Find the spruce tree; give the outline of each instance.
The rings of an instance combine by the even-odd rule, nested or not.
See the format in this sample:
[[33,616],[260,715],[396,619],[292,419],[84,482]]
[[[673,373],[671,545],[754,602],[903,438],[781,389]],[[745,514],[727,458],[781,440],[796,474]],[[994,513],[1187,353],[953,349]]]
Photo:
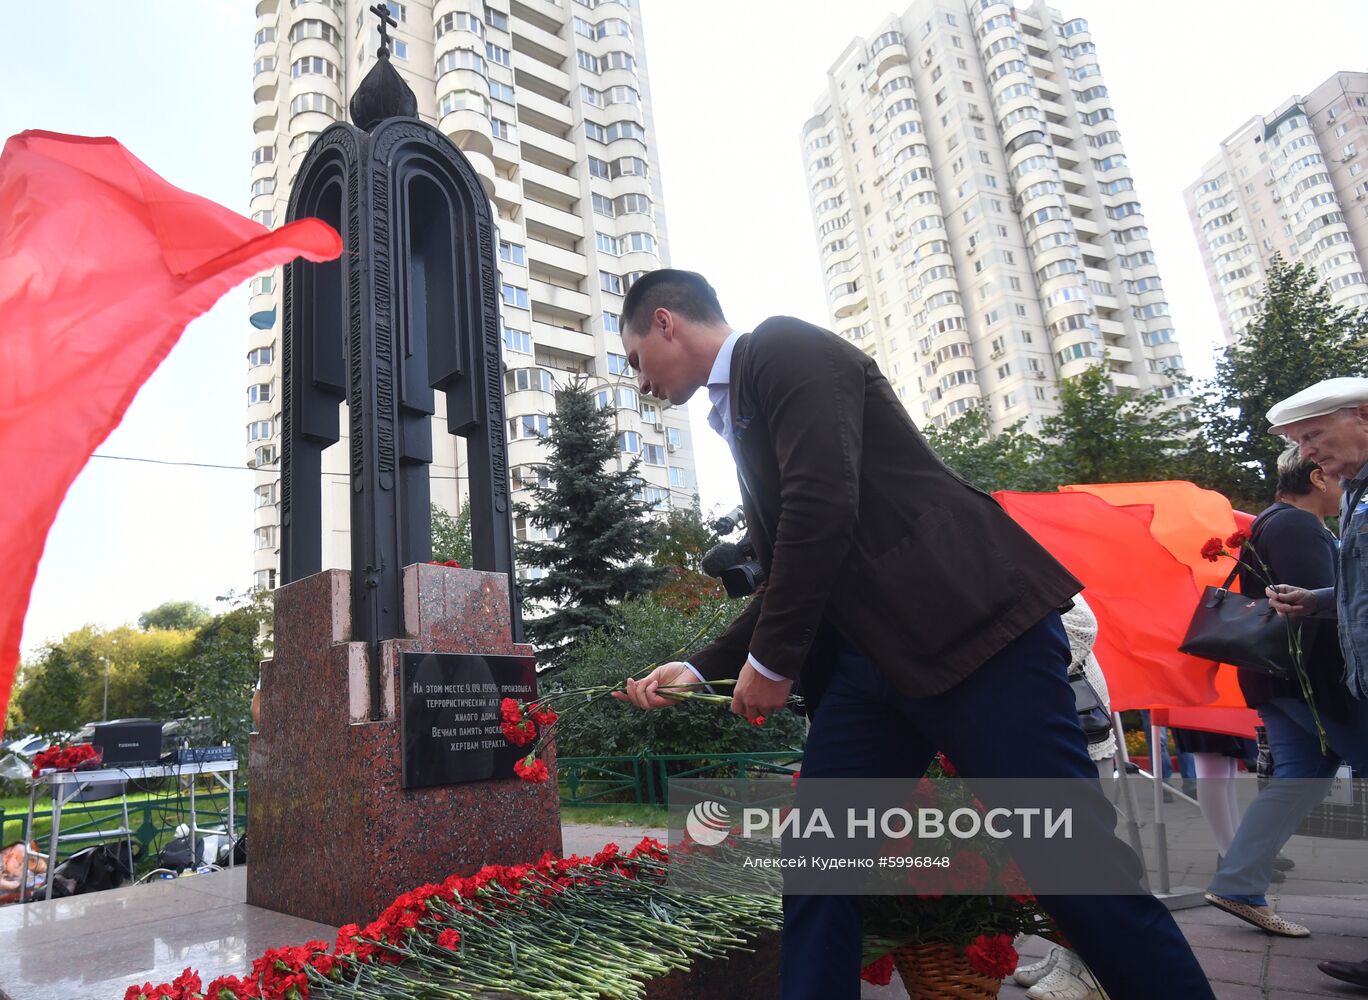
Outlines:
[[546,575],[522,584],[526,599],[549,610],[526,621],[527,634],[539,646],[543,661],[559,662],[576,639],[610,624],[614,604],[648,592],[661,583],[665,572],[648,561],[655,535],[643,502],[633,495],[639,487],[636,459],[625,471],[617,468],[619,452],[611,408],[598,409],[587,382],[580,380],[556,392],[557,407],[547,438],[548,485],[532,487],[533,504],[518,504],[517,512],[536,528],[544,529],[554,537],[520,544],[519,561],[546,569]]
[[1267,410],[1275,403],[1325,378],[1368,375],[1368,315],[1365,311],[1331,304],[1328,286],[1317,280],[1314,272],[1301,263],[1289,263],[1276,256],[1271,260],[1255,320],[1217,360],[1215,378],[1202,387],[1200,446],[1193,457],[1196,480],[1223,493],[1238,505],[1255,511],[1271,502],[1276,478],[1276,458],[1287,442],[1268,433]]

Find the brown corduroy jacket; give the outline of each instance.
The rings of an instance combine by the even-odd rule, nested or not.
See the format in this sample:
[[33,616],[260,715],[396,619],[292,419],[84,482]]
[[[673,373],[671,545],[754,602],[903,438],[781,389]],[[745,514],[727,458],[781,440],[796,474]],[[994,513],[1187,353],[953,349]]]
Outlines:
[[810,712],[830,672],[832,628],[873,661],[901,692],[922,698],[951,687],[1051,611],[1067,605],[1083,586],[985,493],[966,483],[933,454],[872,358],[828,331],[790,317],[772,317],[737,342],[731,363],[730,396],[738,469],[749,534],[766,573],[766,583],[728,630],[689,660],[708,679],[738,676],[749,652],[768,669],[801,682]]

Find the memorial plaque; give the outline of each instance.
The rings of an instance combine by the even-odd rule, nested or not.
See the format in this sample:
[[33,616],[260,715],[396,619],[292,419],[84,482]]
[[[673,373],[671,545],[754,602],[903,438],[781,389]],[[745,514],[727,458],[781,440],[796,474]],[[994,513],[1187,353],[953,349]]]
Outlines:
[[529,656],[420,653],[403,653],[400,664],[402,700],[402,788],[437,786],[482,780],[514,778],[513,764],[527,753],[529,748],[510,745],[502,733],[501,700],[507,696],[525,703],[535,698],[535,660]]

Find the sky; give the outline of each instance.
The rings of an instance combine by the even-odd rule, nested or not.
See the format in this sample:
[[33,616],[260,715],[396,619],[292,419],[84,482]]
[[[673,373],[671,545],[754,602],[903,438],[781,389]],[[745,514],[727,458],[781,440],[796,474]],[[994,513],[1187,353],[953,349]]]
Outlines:
[[[693,0],[642,0],[645,43],[672,264],[708,275],[734,328],[746,330],[773,314],[794,315],[824,325],[828,320],[802,165],[799,132],[825,87],[826,70],[857,34],[871,40],[882,17],[897,9],[885,0],[751,0],[711,4]],[[25,623],[24,654],[85,624],[115,627],[168,600],[192,599],[212,608],[218,596],[251,585],[252,480],[245,462],[247,298],[244,286],[188,327],[179,345],[149,381],[98,454],[229,466],[206,468],[94,458],[75,482],[51,531]],[[1210,374],[1220,326],[1181,195],[1230,132],[1294,94],[1306,94],[1336,70],[1363,70],[1368,5],[1357,0],[1146,2],[1059,0],[1061,13],[1088,18],[1188,365],[1198,377]],[[147,0],[132,6],[97,0],[48,0],[32,5],[3,0],[22,25],[0,63],[0,138],[28,128],[113,137],[176,185],[246,213],[250,180],[253,0]],[[739,499],[728,453],[706,425],[706,398],[690,403],[703,509],[729,509]]]

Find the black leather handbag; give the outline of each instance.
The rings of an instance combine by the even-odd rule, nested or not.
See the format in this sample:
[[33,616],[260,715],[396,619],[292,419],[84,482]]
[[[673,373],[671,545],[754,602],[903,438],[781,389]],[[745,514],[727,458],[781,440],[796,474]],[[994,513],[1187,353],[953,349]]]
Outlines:
[[1267,598],[1244,596],[1229,589],[1239,569],[1238,562],[1221,587],[1206,587],[1192,618],[1185,637],[1179,648],[1181,652],[1205,659],[1214,660],[1284,679],[1290,679],[1296,676],[1291,644],[1293,630],[1299,630],[1303,649],[1309,648],[1313,632],[1302,623],[1284,619],[1273,610]]
[[1074,692],[1077,713],[1080,724],[1090,745],[1101,743],[1113,732],[1112,719],[1095,688],[1090,683],[1082,673],[1070,677],[1070,682]]

